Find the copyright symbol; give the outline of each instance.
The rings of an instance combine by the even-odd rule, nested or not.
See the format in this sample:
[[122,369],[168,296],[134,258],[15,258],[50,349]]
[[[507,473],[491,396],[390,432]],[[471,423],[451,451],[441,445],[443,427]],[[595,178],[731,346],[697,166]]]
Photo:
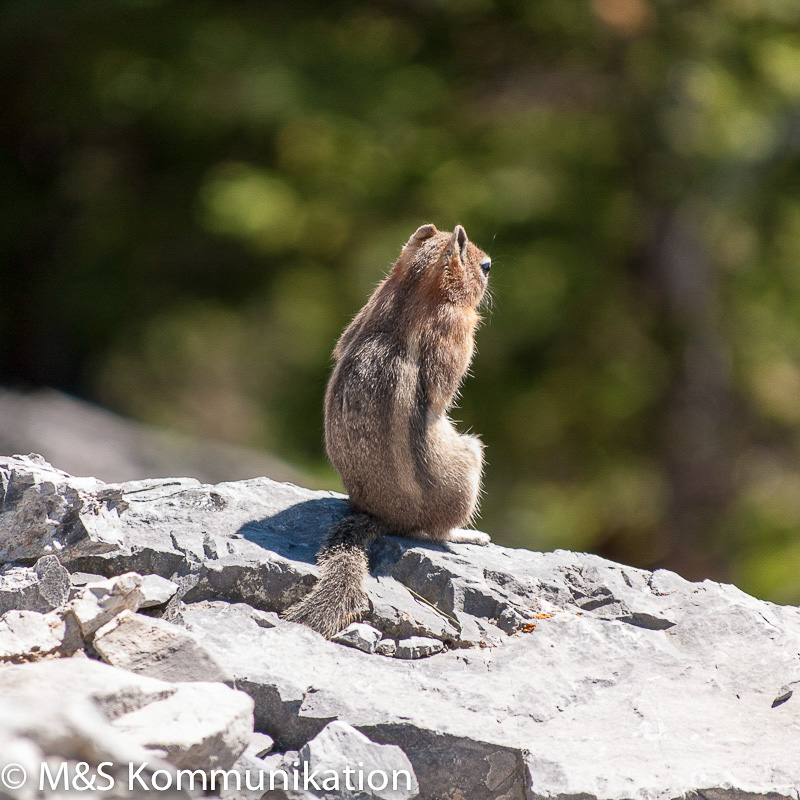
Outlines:
[[25,783],[27,779],[27,774],[25,770],[21,765],[14,763],[9,763],[0,770],[0,784],[8,789],[15,790],[21,788]]

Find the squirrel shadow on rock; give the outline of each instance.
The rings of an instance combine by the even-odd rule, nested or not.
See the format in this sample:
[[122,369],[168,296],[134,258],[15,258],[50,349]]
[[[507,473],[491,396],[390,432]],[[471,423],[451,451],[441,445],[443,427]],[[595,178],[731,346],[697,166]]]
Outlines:
[[[325,498],[299,502],[273,515],[244,523],[234,536],[243,538],[264,549],[289,560],[317,565],[317,553],[334,524],[354,514],[345,499]],[[369,570],[372,577],[396,577],[393,573],[393,565],[401,559],[406,551],[413,548],[447,552],[449,542],[426,541],[395,535],[387,535],[378,539],[370,548]]]
[[332,497],[308,500],[297,503],[273,515],[245,523],[236,531],[236,536],[247,540],[286,559],[312,564],[316,564],[316,554],[330,528],[338,522],[351,514],[347,500]]
[[[289,561],[317,565],[317,553],[333,526],[354,515],[345,499],[325,498],[299,502],[273,515],[249,521],[240,527],[236,534],[263,549]],[[423,584],[428,585],[430,577],[427,573],[411,580],[408,587],[407,567],[397,567],[409,549],[445,552],[451,549],[448,542],[423,541],[396,535],[380,536],[368,549],[368,574],[375,579],[389,579],[397,582],[402,588],[398,599]],[[242,585],[218,586],[213,594],[218,599],[223,597],[233,602],[243,601],[262,609],[284,612],[287,607],[310,594],[319,581],[319,576],[309,573],[298,580],[296,572],[290,570],[284,578],[276,579],[274,572],[269,578],[274,590],[269,597],[250,594],[251,590],[243,591]],[[364,618],[373,622],[373,600],[366,586],[361,589],[364,602]],[[201,591],[191,589],[186,598],[193,600],[209,597],[204,587]],[[413,607],[417,603],[410,592],[406,601]]]

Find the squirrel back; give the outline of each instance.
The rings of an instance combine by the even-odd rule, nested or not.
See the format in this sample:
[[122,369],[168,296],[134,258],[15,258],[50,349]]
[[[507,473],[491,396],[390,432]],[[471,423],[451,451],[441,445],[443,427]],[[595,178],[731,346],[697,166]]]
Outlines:
[[325,395],[325,440],[328,457],[341,476],[353,513],[334,527],[317,557],[322,573],[316,588],[285,615],[330,636],[361,615],[364,603],[361,583],[366,572],[369,543],[380,534],[395,534],[441,541],[449,539],[452,530],[469,524],[477,513],[483,462],[482,445],[476,437],[458,433],[448,415],[474,353],[474,333],[481,319],[477,309],[487,289],[490,258],[470,242],[460,224],[451,232],[440,232],[432,225],[423,225],[411,236],[391,271],[343,333],[334,351],[335,364]]

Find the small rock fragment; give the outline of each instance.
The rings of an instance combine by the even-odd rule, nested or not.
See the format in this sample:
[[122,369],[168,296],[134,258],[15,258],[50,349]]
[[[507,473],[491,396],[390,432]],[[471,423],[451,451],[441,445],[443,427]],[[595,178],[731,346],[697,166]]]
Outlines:
[[693,589],[692,583],[675,573],[665,569],[658,569],[652,572],[648,582],[649,587],[653,594],[657,596],[664,596],[676,593],[684,593]]
[[28,610],[10,610],[0,618],[0,662],[16,662],[36,659],[55,652],[62,646],[67,633],[67,628],[63,614],[57,611],[52,611],[46,614]]
[[93,643],[94,648],[106,663],[134,672],[167,681],[226,681],[230,676],[198,641],[195,635],[183,628],[163,620],[138,614],[125,610],[97,631]]
[[423,637],[411,637],[398,642],[395,657],[403,659],[417,659],[426,657],[442,651],[444,647],[443,643],[440,641]]
[[364,585],[370,599],[369,622],[395,640],[417,636],[442,639],[458,639],[458,632],[450,617],[433,606],[422,601],[411,593],[408,588],[392,578],[380,576],[376,578],[369,577]]
[[8,564],[0,568],[0,615],[9,610],[30,610],[46,613],[66,603],[70,586],[69,574],[54,555],[42,556],[32,567],[26,567],[16,564]]
[[37,588],[39,596],[45,605],[50,607],[46,610],[52,610],[66,603],[68,597],[70,585],[69,573],[60,563],[57,557],[53,555],[47,555],[38,559],[34,565],[33,570],[38,580]]
[[332,641],[355,648],[367,653],[374,653],[377,645],[380,640],[382,635],[380,631],[368,624],[364,623],[355,622],[333,637]]
[[73,572],[70,576],[71,585],[70,590],[69,599],[72,600],[79,596],[82,590],[87,586],[102,583],[108,579],[103,576],[92,573],[80,572]]
[[[263,758],[254,755],[251,742],[232,767],[230,771],[239,773],[238,777],[232,776],[225,785],[224,780],[222,786],[218,784],[214,787],[219,793],[220,800],[260,800],[264,797],[273,800],[286,800],[287,795],[279,789],[283,784],[283,780],[279,777],[271,777],[271,773],[275,773],[282,768],[283,760],[283,755],[279,753],[265,754]],[[292,800],[301,800],[292,793]],[[269,786],[274,786],[277,791],[271,791]],[[254,733],[253,737],[265,735]],[[268,790],[265,795],[264,789]]]
[[159,606],[168,602],[175,594],[179,588],[177,584],[170,580],[159,575],[153,574],[143,575],[141,590],[143,598],[138,608],[142,609]]
[[120,576],[85,586],[72,601],[70,607],[82,630],[84,637],[89,637],[118,614],[125,610],[135,611],[139,607],[142,597],[141,589],[142,579],[139,574],[131,572]]
[[393,657],[396,653],[397,649],[397,642],[392,639],[383,639],[377,644],[375,651],[377,654],[389,657]]
[[101,583],[108,579],[100,574],[76,571],[70,574],[71,583],[73,587],[80,587]]
[[800,689],[800,679],[786,684],[781,687],[772,703],[772,709],[788,701],[793,695],[795,690]]
[[245,753],[250,755],[255,758],[262,759],[266,757],[272,750],[274,746],[274,742],[273,738],[266,734],[259,732],[254,732],[251,736],[250,741],[245,751]]
[[106,577],[92,573],[78,572],[74,572],[70,574],[70,579],[69,602],[80,596],[84,588],[94,585],[104,583],[107,579]]

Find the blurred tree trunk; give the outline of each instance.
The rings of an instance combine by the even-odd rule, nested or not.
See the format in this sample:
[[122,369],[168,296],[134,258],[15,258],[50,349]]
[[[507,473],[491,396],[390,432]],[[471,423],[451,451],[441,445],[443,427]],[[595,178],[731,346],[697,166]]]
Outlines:
[[679,206],[672,209],[655,211],[652,237],[644,261],[644,277],[652,289],[667,334],[673,341],[674,358],[672,384],[659,426],[660,440],[657,446],[671,490],[665,524],[667,550],[661,561],[689,579],[726,578],[727,565],[718,553],[711,558],[711,538],[715,525],[734,497],[733,469],[735,465],[732,450],[735,426],[727,347],[717,331],[718,287],[711,259],[705,249],[688,208]]

